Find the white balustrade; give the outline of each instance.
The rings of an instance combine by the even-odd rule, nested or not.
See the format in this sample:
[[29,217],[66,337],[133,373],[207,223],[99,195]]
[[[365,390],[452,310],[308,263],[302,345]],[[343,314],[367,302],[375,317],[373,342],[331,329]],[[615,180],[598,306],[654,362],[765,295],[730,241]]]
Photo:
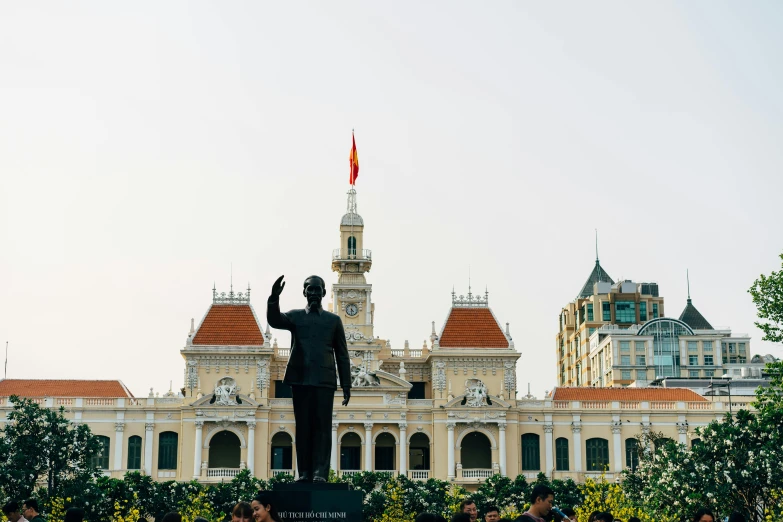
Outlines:
[[241,472],[241,468],[208,468],[207,471],[207,477],[213,478],[217,477],[222,478],[232,478],[236,476]]

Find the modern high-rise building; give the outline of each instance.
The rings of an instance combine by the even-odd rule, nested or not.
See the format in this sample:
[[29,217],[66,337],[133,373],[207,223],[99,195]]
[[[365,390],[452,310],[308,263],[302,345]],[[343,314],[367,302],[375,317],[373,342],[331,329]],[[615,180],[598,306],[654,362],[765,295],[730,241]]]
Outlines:
[[557,361],[557,381],[559,386],[644,386],[653,380],[665,377],[688,377],[692,378],[722,376],[725,364],[744,364],[749,360],[750,338],[745,334],[734,335],[729,328],[714,328],[693,304],[689,294],[686,305],[678,319],[665,317],[664,302],[657,283],[624,281],[615,282],[605,271],[596,257],[595,266],[577,297],[562,309],[559,318],[559,331],[556,337]]

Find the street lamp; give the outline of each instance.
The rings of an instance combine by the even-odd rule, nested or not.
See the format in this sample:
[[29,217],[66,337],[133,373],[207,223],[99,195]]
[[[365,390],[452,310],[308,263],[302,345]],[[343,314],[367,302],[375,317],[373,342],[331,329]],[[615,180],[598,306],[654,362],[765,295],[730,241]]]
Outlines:
[[[721,379],[728,379],[719,383],[711,380],[708,386],[709,389],[713,390],[716,388],[724,388],[724,387],[728,389],[728,395],[730,411],[730,414],[733,414],[732,410],[731,393],[731,377],[727,374],[721,375]],[[714,396],[715,392],[713,391],[712,395]]]

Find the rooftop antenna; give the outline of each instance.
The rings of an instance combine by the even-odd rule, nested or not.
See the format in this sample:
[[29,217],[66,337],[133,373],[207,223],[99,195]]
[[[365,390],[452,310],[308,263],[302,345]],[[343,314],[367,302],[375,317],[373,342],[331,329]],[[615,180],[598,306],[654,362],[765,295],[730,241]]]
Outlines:
[[598,240],[597,227],[595,230],[595,243],[596,259],[596,263],[600,262],[599,261],[598,248]]
[[233,262],[231,262],[230,267],[230,290],[233,294]]
[[4,379],[7,378],[7,372],[8,352],[8,340],[6,343],[5,357],[4,374]]
[[689,271],[690,270],[686,269],[687,290],[687,295],[688,293],[687,299],[687,303],[691,303],[690,287],[689,280]]

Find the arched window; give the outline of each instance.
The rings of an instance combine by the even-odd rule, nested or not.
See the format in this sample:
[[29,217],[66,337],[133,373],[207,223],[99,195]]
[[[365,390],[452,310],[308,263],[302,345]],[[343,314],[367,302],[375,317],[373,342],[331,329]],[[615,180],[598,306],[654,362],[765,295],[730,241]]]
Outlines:
[[271,468],[273,472],[282,471],[293,471],[292,445],[292,440],[290,434],[283,432],[278,432],[272,437],[271,446]]
[[629,438],[625,440],[626,467],[632,470],[632,471],[636,469],[639,463],[638,447],[638,443],[637,439],[633,438]]
[[168,432],[163,432],[159,435],[158,452],[158,470],[173,470],[177,469],[178,434],[174,432],[166,431]]
[[694,448],[699,445],[703,443],[702,442],[700,438],[693,438],[691,442],[691,448]]
[[660,448],[664,448],[668,443],[673,442],[675,442],[670,438],[663,437],[659,439],[657,439],[654,443],[654,449],[657,450]]
[[422,433],[416,433],[410,438],[409,453],[410,469],[415,470],[430,470],[430,441],[426,434]]
[[382,433],[375,439],[375,471],[391,471],[395,469],[395,450],[396,442],[393,436],[388,433]]
[[351,256],[356,256],[356,238],[353,236],[349,236],[348,239],[348,255]]
[[108,436],[96,436],[99,443],[99,449],[97,453],[92,456],[92,466],[100,469],[107,470],[109,469],[109,460],[110,440]]
[[539,435],[530,433],[522,435],[522,470],[529,471],[536,471],[540,470],[540,450]]
[[209,458],[208,462],[209,468],[224,468],[237,469],[240,467],[241,455],[241,443],[239,438],[235,433],[225,430],[215,434],[210,440],[209,451]]
[[462,439],[461,446],[461,463],[464,469],[492,469],[491,444],[487,436],[480,432],[471,432]]
[[136,470],[141,469],[142,441],[141,437],[136,435],[129,437],[128,442],[127,470]]
[[355,433],[349,432],[342,437],[340,447],[340,470],[361,470],[361,438]]
[[586,442],[587,471],[605,471],[609,465],[609,461],[608,440],[601,438],[590,438]]
[[555,443],[556,457],[556,470],[561,471],[569,471],[569,443],[567,438],[560,437],[556,439]]

